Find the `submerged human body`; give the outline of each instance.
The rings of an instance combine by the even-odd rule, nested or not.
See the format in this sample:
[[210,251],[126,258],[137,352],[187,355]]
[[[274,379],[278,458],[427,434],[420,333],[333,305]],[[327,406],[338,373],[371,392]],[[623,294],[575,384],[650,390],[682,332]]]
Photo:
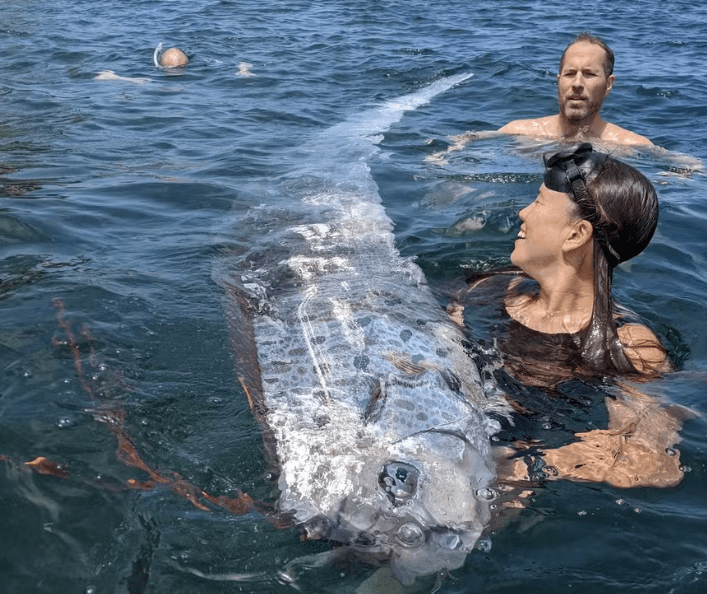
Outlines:
[[[504,279],[500,297],[507,322],[498,340],[507,373],[524,384],[541,388],[549,399],[558,397],[558,386],[568,381],[609,376],[641,380],[661,373],[671,368],[665,350],[653,332],[640,323],[631,323],[615,314],[611,292],[612,268],[640,253],[649,242],[657,225],[658,201],[651,183],[635,169],[595,151],[586,143],[573,152],[555,155],[546,161],[546,176],[535,201],[519,212],[521,225],[510,260],[518,269],[518,273]],[[607,396],[608,429],[574,430],[572,444],[534,444],[541,454],[532,458],[534,464],[551,469],[550,475],[577,479],[606,481],[617,486],[646,485],[665,486],[675,484],[682,478],[678,452],[671,447],[678,439],[679,420],[656,401],[628,387],[620,394]],[[527,475],[526,447],[516,447],[511,462],[500,469],[512,478]],[[490,283],[488,277],[473,284],[460,293],[450,308],[455,315],[461,313],[458,304],[472,304],[478,291]],[[519,414],[532,414],[529,405],[508,396]],[[528,393],[521,388],[521,401]],[[554,408],[549,404],[543,415]]]

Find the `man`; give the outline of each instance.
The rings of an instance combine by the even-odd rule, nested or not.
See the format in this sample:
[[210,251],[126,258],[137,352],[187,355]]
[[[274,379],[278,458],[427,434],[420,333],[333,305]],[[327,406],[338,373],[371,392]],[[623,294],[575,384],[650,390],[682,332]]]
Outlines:
[[635,133],[603,120],[600,114],[602,103],[612,89],[614,81],[613,69],[614,63],[614,55],[605,43],[596,37],[583,32],[565,50],[562,56],[558,76],[558,99],[560,112],[556,115],[533,119],[512,121],[498,130],[502,133],[554,138],[561,140],[579,140],[596,139],[618,144],[631,145],[652,145],[650,140]]
[[618,145],[654,146],[651,141],[647,138],[603,120],[599,112],[603,102],[613,87],[614,79],[613,71],[614,55],[608,46],[600,39],[585,32],[574,39],[566,48],[561,58],[559,72],[557,76],[560,113],[556,115],[533,119],[511,121],[497,131],[470,132],[450,137],[453,142],[446,150],[429,155],[426,160],[430,162],[445,163],[446,154],[463,149],[469,141],[502,133],[552,139],[560,141],[579,142],[589,140],[610,143]]

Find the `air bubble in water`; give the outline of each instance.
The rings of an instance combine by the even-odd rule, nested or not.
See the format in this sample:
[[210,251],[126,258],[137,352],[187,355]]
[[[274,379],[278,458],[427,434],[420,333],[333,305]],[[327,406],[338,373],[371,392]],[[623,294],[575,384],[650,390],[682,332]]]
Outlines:
[[484,539],[479,539],[476,544],[476,548],[481,551],[483,552],[487,552],[491,550],[492,546],[492,544],[491,539],[486,538]]
[[440,546],[452,550],[459,548],[462,543],[462,541],[459,535],[452,533],[448,533],[440,538]]
[[425,539],[424,531],[416,524],[412,523],[406,523],[399,528],[397,534],[398,538],[402,544],[411,547],[417,547],[424,543]]
[[476,491],[476,495],[479,499],[487,501],[492,501],[497,498],[498,494],[494,489],[490,488],[481,488]]

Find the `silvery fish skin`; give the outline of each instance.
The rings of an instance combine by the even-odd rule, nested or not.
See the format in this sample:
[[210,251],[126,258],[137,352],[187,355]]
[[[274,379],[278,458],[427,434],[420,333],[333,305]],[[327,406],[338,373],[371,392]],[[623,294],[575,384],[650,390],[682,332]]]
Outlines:
[[[327,154],[332,166],[300,170],[280,187],[292,205],[285,211],[264,206],[250,213],[252,229],[269,225],[268,240],[238,257],[237,274],[222,282],[230,296],[229,317],[240,371],[250,366],[249,376],[240,375],[264,429],[269,452],[279,472],[279,511],[291,515],[310,538],[323,538],[348,544],[356,551],[387,559],[401,581],[461,565],[489,520],[494,474],[489,438],[500,426],[489,414],[507,412],[501,396],[485,394],[477,370],[464,347],[464,336],[434,298],[419,267],[396,250],[391,226],[366,163],[375,150],[376,134],[413,108],[461,80],[455,76],[334,128],[320,138],[312,151]],[[244,330],[251,334],[258,362],[242,354],[249,349]],[[247,305],[253,315],[247,320],[233,304]]]

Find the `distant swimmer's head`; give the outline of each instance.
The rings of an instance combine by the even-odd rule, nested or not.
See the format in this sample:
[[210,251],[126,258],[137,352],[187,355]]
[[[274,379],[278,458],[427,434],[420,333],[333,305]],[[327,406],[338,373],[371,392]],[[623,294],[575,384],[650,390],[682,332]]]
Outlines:
[[186,54],[181,50],[177,48],[168,48],[160,57],[160,63],[163,68],[171,68],[184,67],[188,64],[189,60]]
[[185,53],[181,50],[177,48],[171,48],[162,53],[162,43],[159,43],[155,49],[153,55],[153,62],[155,67],[160,68],[177,68],[184,67],[188,64],[189,60]]
[[568,151],[544,156],[546,169],[544,183],[550,189],[567,194],[575,205],[579,218],[589,221],[594,229],[594,236],[611,268],[639,254],[649,243],[656,229],[659,209],[658,198],[653,185],[644,175],[634,168],[605,154],[593,151],[591,143],[584,143]]

